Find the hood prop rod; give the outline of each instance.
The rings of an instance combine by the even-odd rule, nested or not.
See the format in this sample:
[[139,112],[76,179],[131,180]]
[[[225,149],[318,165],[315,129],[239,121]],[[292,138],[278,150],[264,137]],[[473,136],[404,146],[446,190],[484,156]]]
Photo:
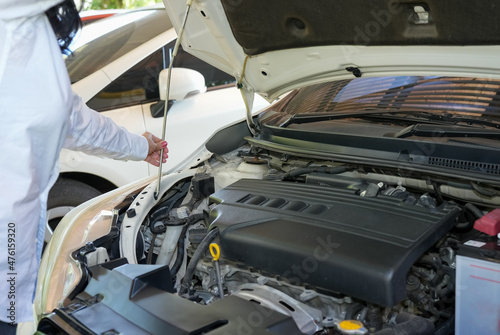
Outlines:
[[[193,0],[187,0],[186,5],[186,9],[182,24],[172,53],[168,70],[168,84],[166,90],[166,94],[163,119],[162,134],[161,139],[165,142],[166,132],[166,128],[168,105],[169,97],[171,82],[171,72],[173,65],[174,59],[177,54],[179,47],[181,43],[184,31],[189,13]],[[158,200],[160,191],[161,178],[162,172],[162,159],[160,159],[158,171],[158,180],[156,190],[154,196],[155,200]],[[160,157],[163,157],[164,147],[161,151]]]
[[252,111],[249,104],[244,91],[243,90],[244,85],[243,84],[243,80],[245,76],[246,66],[247,66],[247,62],[250,57],[248,54],[245,58],[243,66],[242,73],[236,85],[237,88],[239,89],[243,99],[245,105],[246,111],[246,117],[247,125],[253,137],[257,137],[255,136],[259,133],[259,129],[257,126],[254,122],[252,116]]

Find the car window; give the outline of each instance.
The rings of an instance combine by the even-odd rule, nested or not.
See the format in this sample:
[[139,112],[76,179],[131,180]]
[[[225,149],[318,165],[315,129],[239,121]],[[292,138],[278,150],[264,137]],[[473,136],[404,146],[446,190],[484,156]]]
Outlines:
[[160,71],[165,68],[165,64],[163,56],[163,47],[145,58],[123,74],[102,90],[86,103],[89,107],[98,111],[102,111],[139,103],[144,103],[150,101],[155,101],[159,99],[159,91],[158,80]]
[[[115,15],[112,17],[95,23],[83,30],[80,39],[90,40],[73,51],[71,55],[65,58],[65,62],[72,84],[86,77],[95,72],[156,36],[173,27],[165,10],[161,9],[154,9]],[[102,33],[108,25],[114,29],[109,30],[109,26],[106,33]],[[89,32],[91,28],[98,32]],[[101,25],[106,24],[106,27]]]
[[[201,73],[204,77],[207,88],[212,88],[223,85],[231,84],[236,82],[234,77],[222,71],[199,59],[184,51],[181,46],[175,58],[173,66],[187,68],[195,70]],[[165,48],[170,56],[173,51],[175,42],[171,42]]]
[[[144,59],[120,76],[86,103],[89,107],[98,111],[103,111],[135,104],[156,101],[159,99],[159,89],[158,82],[159,74],[161,70],[168,67],[169,61],[169,56],[164,57],[164,55],[170,55],[174,47],[175,41],[173,41]],[[201,60],[189,54],[180,48],[174,63],[174,67],[182,67],[196,70],[204,75],[207,88],[215,88],[219,86],[234,83],[235,79],[231,76]]]

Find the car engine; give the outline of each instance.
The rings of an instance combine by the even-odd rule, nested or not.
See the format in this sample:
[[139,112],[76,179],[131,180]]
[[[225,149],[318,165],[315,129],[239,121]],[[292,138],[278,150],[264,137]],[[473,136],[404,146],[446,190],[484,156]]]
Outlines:
[[[199,167],[194,177],[180,178],[139,223],[137,240],[128,245],[116,236],[86,253],[84,261],[95,278],[100,259],[122,259],[120,250],[134,248],[138,264],[164,265],[171,281],[165,290],[178,299],[189,302],[189,313],[194,305],[211,306],[227,317],[224,322],[219,320],[199,334],[219,334],[214,330],[230,322],[230,314],[249,303],[293,320],[293,328],[254,327],[238,329],[238,333],[269,334],[454,334],[455,285],[457,244],[480,233],[472,229],[474,221],[488,212],[463,199],[473,198],[471,191],[436,186],[433,181],[423,180],[389,171],[376,171],[356,166],[313,164],[289,160],[285,163],[271,155],[249,155],[239,151]],[[118,218],[117,227],[132,225],[134,218],[129,209]],[[147,192],[142,192],[132,201],[137,210]],[[96,252],[104,252],[106,257],[94,257]],[[183,305],[178,301],[169,305]]]
[[[437,243],[452,227],[460,211],[456,204],[448,202],[435,206],[426,203],[428,195],[406,202],[399,197],[384,194],[380,188],[369,196],[365,189],[363,196],[351,190],[307,184],[285,183],[275,181],[243,179],[209,196],[213,205],[209,217],[210,228],[218,229],[224,267],[224,283],[228,292],[292,316],[303,333],[312,334],[333,325],[333,320],[360,319],[368,328],[381,329],[384,317],[388,321],[392,316],[386,307],[395,306],[410,294],[414,301],[407,302],[413,308],[433,302],[450,294],[451,279],[439,254],[426,254],[427,250]],[[203,289],[217,294],[216,280],[209,261],[197,266]],[[447,311],[432,308],[436,318]],[[413,321],[421,331],[423,320]],[[409,310],[408,305],[399,311]]]
[[[339,328],[341,320],[353,320],[361,323],[366,332],[390,334],[435,334],[437,329],[446,335],[453,327],[454,289],[455,276],[454,263],[457,223],[467,215],[481,214],[477,208],[470,214],[455,201],[438,199],[427,192],[409,192],[400,182],[372,181],[343,167],[291,169],[285,172],[270,168],[267,160],[243,157],[232,162],[242,178],[233,182],[234,173],[227,173],[228,162],[198,174],[189,183],[183,204],[177,208],[168,201],[169,219],[152,219],[159,225],[172,230],[181,207],[187,217],[180,222],[192,221],[177,230],[181,241],[176,248],[185,247],[185,254],[177,250],[177,264],[169,257],[161,261],[172,266],[172,274],[177,279],[176,289],[181,296],[207,305],[222,297],[236,296],[292,317],[303,334],[317,334]],[[152,258],[161,258],[161,242],[153,249],[149,246],[154,234],[144,226],[145,250],[153,250]],[[221,247],[219,278],[208,245],[215,242]],[[205,214],[192,214],[192,204],[198,201]],[[179,273],[180,255],[187,261],[186,271]],[[225,185],[217,185],[221,179]]]

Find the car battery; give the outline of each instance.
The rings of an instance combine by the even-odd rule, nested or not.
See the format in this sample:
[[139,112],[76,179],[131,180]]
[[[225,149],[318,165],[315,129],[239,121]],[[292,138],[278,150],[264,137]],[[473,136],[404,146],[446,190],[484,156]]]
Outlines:
[[459,245],[456,261],[456,307],[455,334],[460,335],[483,334],[500,334],[500,241],[495,237],[485,237],[483,240],[479,239],[471,240]]

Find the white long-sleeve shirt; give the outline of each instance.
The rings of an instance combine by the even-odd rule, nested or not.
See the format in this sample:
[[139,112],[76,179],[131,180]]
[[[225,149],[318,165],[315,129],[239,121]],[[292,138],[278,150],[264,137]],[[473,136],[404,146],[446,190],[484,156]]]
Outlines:
[[21,322],[33,320],[32,303],[43,239],[48,192],[58,177],[58,157],[62,147],[118,159],[143,160],[147,156],[148,144],[144,137],[130,133],[114,124],[111,120],[89,109],[72,90],[66,69],[52,29],[44,13],[60,0],[0,0],[0,299],[0,320],[7,322]]

